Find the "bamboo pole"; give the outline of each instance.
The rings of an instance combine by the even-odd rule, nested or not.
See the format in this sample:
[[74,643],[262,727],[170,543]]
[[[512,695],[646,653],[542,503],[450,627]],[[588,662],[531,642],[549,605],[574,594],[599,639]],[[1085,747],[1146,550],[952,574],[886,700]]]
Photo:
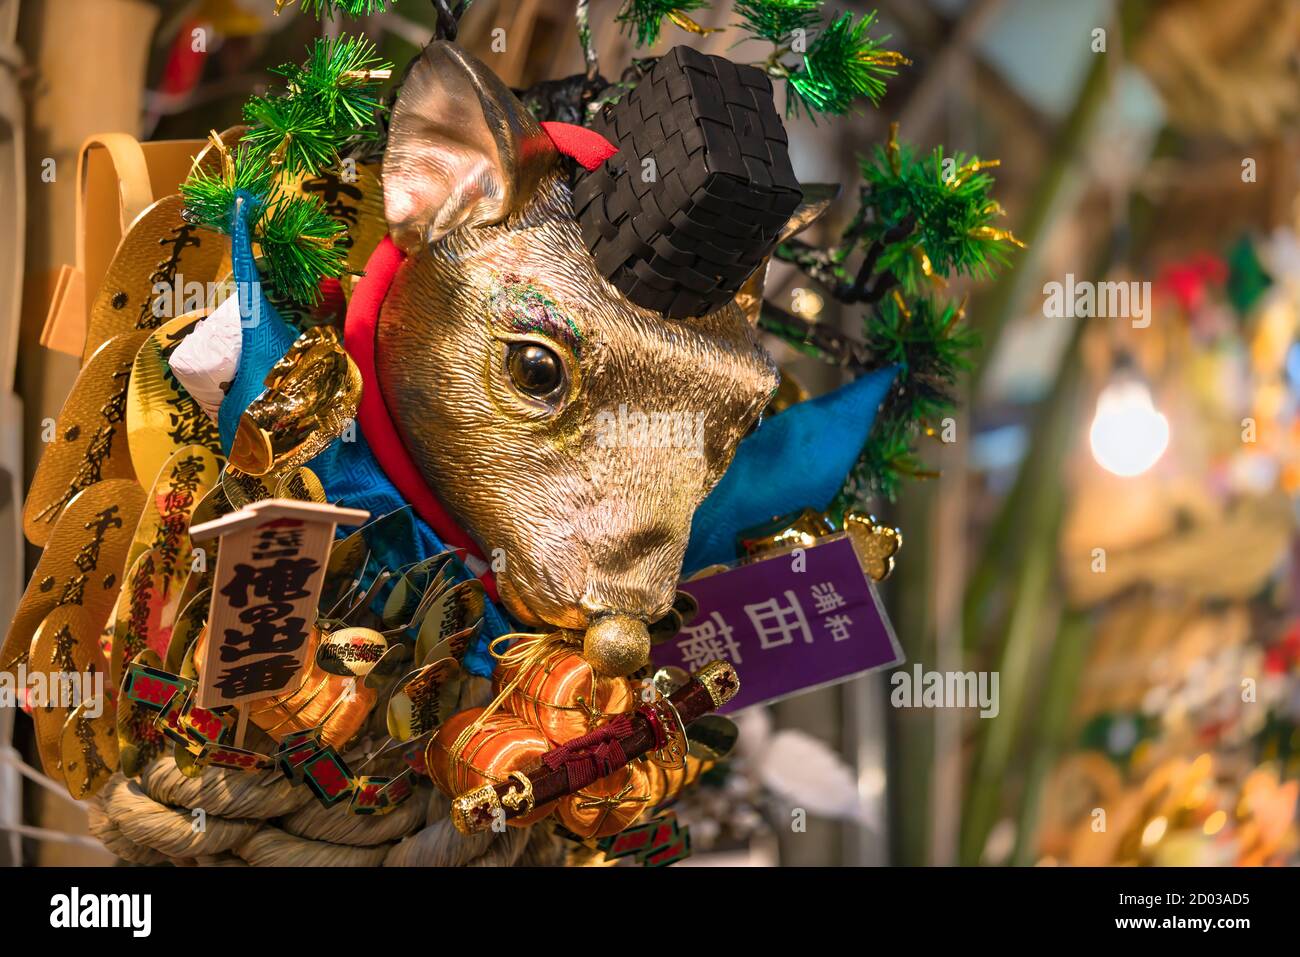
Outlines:
[[1016,224],[1016,233],[1028,248],[1014,259],[1011,266],[994,287],[990,297],[976,312],[974,325],[983,338],[984,346],[970,377],[969,395],[976,397],[1003,329],[1020,308],[1037,273],[1043,242],[1063,210],[1061,201],[1069,175],[1077,165],[1111,91],[1110,77],[1114,71],[1108,55],[1096,53],[1075,102],[1062,126],[1046,168],[1036,185],[1026,212]]
[[1015,597],[1005,643],[997,664],[999,676],[999,712],[996,717],[983,722],[988,726],[978,752],[965,806],[961,842],[961,863],[967,865],[981,864],[986,841],[1001,810],[1002,787],[1011,759],[1031,686],[1030,673],[1035,645],[1042,628],[1042,613],[1047,603],[1055,568],[1054,555],[1057,530],[1065,497],[1059,482],[1052,482],[1037,498],[1034,510],[1033,537],[1017,575]]
[[1080,677],[1092,639],[1092,624],[1085,612],[1062,610],[1041,700],[1039,735],[1033,749],[1021,804],[1012,863],[1016,865],[1029,865],[1035,861],[1042,789],[1053,765],[1066,746],[1072,712]]

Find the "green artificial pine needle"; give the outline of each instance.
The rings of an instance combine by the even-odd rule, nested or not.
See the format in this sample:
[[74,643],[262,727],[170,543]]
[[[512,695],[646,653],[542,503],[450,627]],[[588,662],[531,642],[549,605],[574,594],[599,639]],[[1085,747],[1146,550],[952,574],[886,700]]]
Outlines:
[[651,46],[657,42],[660,36],[663,19],[676,15],[683,16],[693,11],[708,7],[710,0],[626,0],[615,20],[623,25],[623,31],[634,35],[636,47]]
[[861,163],[864,178],[857,209],[835,246],[820,249],[793,239],[777,248],[778,257],[799,267],[845,303],[875,303],[864,324],[862,341],[846,347],[765,309],[760,320],[761,328],[826,361],[846,363],[846,356],[861,370],[896,367],[897,374],[854,469],[829,511],[836,518],[848,508],[866,508],[872,495],[893,498],[904,479],[929,476],[916,451],[917,438],[954,407],[953,389],[961,373],[967,371],[979,338],[962,323],[963,306],[930,298],[935,288],[955,273],[988,278],[1005,262],[1011,245],[1022,246],[1009,231],[991,225],[1003,211],[992,197],[993,178],[984,171],[998,164],[936,149],[920,159],[897,141],[895,124],[887,144]]
[[874,160],[862,162],[862,172],[868,185],[866,201],[876,215],[865,230],[865,238],[881,242],[892,229],[905,221],[915,221],[915,227],[904,239],[887,245],[879,260],[879,269],[892,273],[910,296],[927,290],[936,277],[961,274],[983,279],[991,277],[999,266],[1006,265],[1009,245],[1021,245],[1010,233],[993,225],[1003,211],[991,194],[994,179],[982,170],[994,165],[959,153],[946,158],[941,146],[918,161],[906,144],[878,148]]
[[736,0],[732,8],[742,18],[738,26],[755,36],[778,45],[786,43],[797,30],[802,30],[810,37],[820,22],[819,10],[824,0]]
[[392,67],[378,56],[373,43],[364,38],[342,37],[333,40],[319,39],[314,42],[304,65],[285,64],[272,72],[285,78],[287,90],[251,98],[244,107],[244,118],[252,127],[243,139],[269,163],[291,174],[314,174],[336,162],[339,152],[350,138],[366,135],[364,129],[380,106],[377,93],[381,81],[373,71],[389,71]]
[[386,12],[387,0],[300,0],[300,7],[302,11],[311,15],[319,20],[324,16],[332,20],[336,13],[353,18],[357,18],[381,12]]
[[937,421],[956,406],[952,391],[960,374],[970,369],[970,355],[979,345],[979,337],[964,325],[961,306],[953,303],[941,304],[926,296],[906,305],[901,296],[886,296],[865,324],[866,344],[880,366],[897,365],[897,378],[878,414],[865,448],[837,501],[837,512],[847,507],[864,507],[872,494],[894,499],[902,480],[928,474],[916,454],[916,443],[926,422]]
[[876,39],[867,34],[877,15],[874,11],[855,21],[852,13],[843,13],[819,33],[804,55],[800,64],[788,73],[788,109],[797,115],[803,108],[813,120],[819,114],[842,115],[849,113],[860,98],[866,98],[876,105],[885,92],[885,78],[896,75],[896,66],[906,65],[908,61],[896,53],[880,49],[889,36]]
[[[347,251],[337,242],[345,236],[346,225],[332,218],[321,201],[281,192],[279,178],[316,175],[340,163],[340,154],[350,140],[365,136],[379,104],[377,91],[391,65],[381,61],[372,42],[362,38],[344,37],[314,42],[303,65],[286,65],[273,72],[286,79],[286,89],[251,98],[243,110],[250,127],[230,156],[230,163],[216,174],[195,169],[182,187],[188,217],[196,223],[228,233],[236,198],[241,192],[256,197],[257,207],[248,214],[252,238],[261,245],[269,274],[269,283],[280,295],[299,302],[316,303],[320,280],[344,274]],[[354,2],[337,6],[361,10],[364,4]]]
[[267,264],[273,286],[295,301],[315,304],[319,299],[320,279],[341,277],[346,270],[346,249],[338,243],[345,233],[345,225],[329,216],[320,197],[282,196],[265,209],[254,230]]
[[195,224],[226,234],[230,233],[232,212],[237,194],[244,193],[262,199],[271,191],[274,173],[247,149],[238,147],[231,152],[233,177],[228,180],[222,171],[212,172],[200,167],[195,168],[181,186],[187,218]]
[[243,140],[272,166],[292,175],[302,173],[315,174],[335,160],[340,142],[339,133],[317,106],[303,97],[251,97],[244,107],[244,119],[251,125]]
[[391,72],[393,65],[379,56],[373,42],[366,38],[343,36],[335,39],[316,39],[309,51],[308,58],[304,65],[286,64],[272,71],[286,79],[291,96],[313,104],[322,114],[329,125],[350,135],[371,122],[380,105],[378,91],[383,79],[370,75]]

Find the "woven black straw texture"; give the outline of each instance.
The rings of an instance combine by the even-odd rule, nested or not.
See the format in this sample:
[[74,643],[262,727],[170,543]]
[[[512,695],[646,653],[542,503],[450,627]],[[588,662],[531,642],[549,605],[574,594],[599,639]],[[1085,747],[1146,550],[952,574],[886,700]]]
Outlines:
[[774,104],[771,83],[761,70],[679,46],[660,59],[639,85],[617,103],[606,106],[592,125],[620,150],[594,172],[578,171],[573,198],[584,241],[604,276],[632,302],[675,319],[703,315],[725,304],[771,251],[782,228],[803,198],[788,156],[788,139]]

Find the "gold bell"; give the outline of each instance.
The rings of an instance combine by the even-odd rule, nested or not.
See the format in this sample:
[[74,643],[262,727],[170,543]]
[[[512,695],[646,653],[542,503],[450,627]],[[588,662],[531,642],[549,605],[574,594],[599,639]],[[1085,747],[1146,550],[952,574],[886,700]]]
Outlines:
[[648,627],[644,621],[627,615],[610,614],[598,618],[589,625],[584,637],[583,656],[598,675],[609,677],[622,677],[633,673],[648,663],[651,643]]

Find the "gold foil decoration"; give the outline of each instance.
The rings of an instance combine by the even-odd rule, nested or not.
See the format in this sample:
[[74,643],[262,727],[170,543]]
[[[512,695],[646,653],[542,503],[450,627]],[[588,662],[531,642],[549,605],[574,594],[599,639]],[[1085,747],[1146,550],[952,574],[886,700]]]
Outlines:
[[[984,160],[972,159],[960,167],[953,176],[946,179],[945,183],[951,188],[955,189],[960,186],[973,175],[983,170],[1001,167],[1001,163],[999,159]],[[1000,212],[1000,208],[996,202],[991,202],[984,210],[990,212],[995,210]]]
[[922,273],[936,289],[944,289],[947,285],[947,279],[934,271],[930,257],[922,244],[918,243],[911,248],[911,253]]
[[1021,249],[1027,248],[1025,243],[1020,240],[1009,230],[985,226],[980,226],[969,231],[968,235],[974,238],[1009,242]]
[[666,615],[650,625],[648,630],[652,647],[657,646],[675,637],[683,626],[682,617],[676,609],[670,609]]
[[[358,529],[333,542],[331,548],[320,598],[318,612],[321,617],[331,617],[340,612],[343,602],[359,584],[369,552],[362,528]],[[387,516],[375,520],[381,523]]]
[[347,627],[325,634],[318,647],[315,659],[318,666],[327,673],[364,679],[382,662],[390,650],[401,653],[405,651],[397,645],[390,649],[388,640],[374,629],[362,627]]
[[899,289],[895,288],[890,292],[890,297],[894,302],[898,309],[900,314],[908,321],[912,318],[910,309],[903,298]]
[[264,382],[266,388],[241,415],[230,455],[231,464],[246,474],[259,476],[301,466],[320,453],[353,422],[360,399],[362,382],[359,369],[344,350],[337,329],[320,325],[304,332],[269,372]]
[[196,641],[206,623],[212,594],[211,586],[198,591],[183,604],[171,627],[166,656],[163,662],[163,669],[173,674],[180,674],[187,652]]
[[667,18],[675,25],[685,31],[701,37],[705,37],[717,32],[721,32],[721,28],[704,27],[685,13],[679,10],[670,10],[667,14]]
[[696,756],[688,753],[683,766],[675,769],[665,769],[646,761],[641,762],[650,781],[650,797],[649,806],[657,807],[677,798],[685,789],[695,784],[703,773],[713,766],[713,762],[702,760]]
[[92,304],[83,361],[105,342],[121,333],[157,329],[180,314],[188,289],[203,288],[218,278],[230,243],[225,237],[186,222],[182,215],[183,200],[177,193],[158,200],[137,218],[121,241]]
[[875,50],[860,55],[858,59],[864,63],[889,68],[895,68],[912,65],[912,61],[901,53],[896,51],[880,50]]
[[[146,765],[162,752],[165,739],[154,723],[157,713],[133,701],[125,695],[117,693],[115,722],[117,734],[120,771],[127,777],[137,777]],[[158,654],[151,649],[145,649],[132,660],[137,663],[155,669],[162,669],[163,663]]]
[[436,646],[468,628],[483,617],[485,609],[485,596],[483,583],[476,579],[458,583],[445,591],[435,599],[429,608],[420,627],[415,652],[415,660],[424,662]]
[[[79,800],[92,796],[100,790],[117,768],[119,763],[118,742],[112,704],[105,699],[95,702],[82,702],[69,715],[61,731],[61,746],[63,774],[71,796]],[[92,718],[90,711],[102,711]]]
[[773,551],[799,547],[809,548],[816,544],[817,539],[834,532],[834,528],[822,513],[812,508],[806,508],[801,511],[777,518],[767,523],[745,531],[738,536],[737,546],[741,554],[752,557]]
[[381,616],[384,630],[405,630],[421,627],[435,601],[446,589],[450,581],[449,561],[451,552],[444,552],[428,558],[407,569],[399,576],[385,601]]
[[228,464],[221,477],[222,488],[226,499],[231,507],[230,511],[235,511],[251,503],[275,497],[275,489],[273,484],[269,484],[260,476],[251,475],[241,471],[233,465]]
[[845,530],[849,535],[864,572],[876,581],[882,581],[893,572],[895,556],[903,544],[902,534],[898,529],[882,525],[872,516],[850,511],[844,518]]
[[0,669],[11,670],[26,658],[36,626],[56,607],[67,604],[80,605],[87,614],[89,634],[99,634],[117,599],[131,538],[143,508],[145,493],[134,480],[116,479],[101,482],[79,493],[68,505],[53,532],[22,597],[0,653]]
[[184,579],[191,569],[192,549],[188,532],[194,512],[202,499],[217,485],[224,460],[205,446],[188,445],[177,449],[163,465],[146,499],[145,507],[134,534],[127,561],[128,569],[147,549],[156,548],[165,588],[169,589],[174,581]]
[[[102,682],[104,663],[97,646],[95,631],[84,608],[70,604],[55,608],[40,624],[32,640],[26,665],[28,687],[35,698],[31,712],[38,752],[45,772],[57,780],[65,780],[62,770],[63,728],[71,711],[81,703],[91,703],[94,675],[98,671]],[[103,702],[108,711],[107,724],[112,727],[111,708]]]
[[201,559],[197,553],[191,558],[191,571],[184,578],[179,597],[175,604],[177,619],[189,603],[198,592],[212,587],[215,566],[207,560],[206,552]]
[[274,497],[278,498],[314,502],[323,504],[328,501],[328,497],[318,476],[308,468],[300,467],[285,474],[278,483]]
[[688,753],[702,760],[719,761],[731,756],[739,737],[739,729],[735,722],[725,715],[709,714],[701,717],[691,723],[687,728]]
[[444,639],[440,639],[418,662],[421,666],[433,663],[447,657],[462,661],[466,651],[478,638],[483,630],[481,618],[469,627],[454,633]]
[[455,710],[459,697],[461,670],[457,660],[445,658],[406,675],[394,688],[387,706],[387,726],[389,734],[396,740],[409,741],[439,728]]
[[166,323],[147,338],[137,354],[129,384],[126,418],[128,440],[133,464],[142,484],[152,484],[165,463],[177,450],[190,445],[200,445],[217,452],[221,448],[217,425],[180,384],[167,365],[167,359],[185,336],[191,333],[202,317],[199,313],[191,313]]
[[[116,605],[111,654],[111,679],[114,686],[120,686],[126,665],[147,647],[160,656],[167,654],[171,628],[169,623],[175,619],[174,602],[178,600],[182,581],[173,574],[171,582],[165,582],[161,554],[157,548],[151,548],[140,555],[125,576]],[[168,593],[173,597],[169,603]]]
[[[880,524],[873,516],[852,511],[845,514],[842,531],[838,530],[823,513],[811,508],[806,508],[744,531],[738,537],[737,544],[740,554],[750,560],[797,548],[810,548],[829,537],[849,535],[863,572],[875,581],[881,581],[893,571],[894,557],[902,546],[903,539],[900,530]],[[709,573],[727,570],[725,565],[705,569],[693,576],[692,580],[704,577]]]
[[75,494],[105,479],[134,479],[136,475],[128,448],[125,423],[129,384],[135,356],[148,333],[142,331],[125,333],[104,344],[85,362],[59,415],[52,438],[40,458],[23,510],[24,533],[29,541],[38,546],[46,545],[56,521]]
[[[219,478],[218,483],[203,496],[196,506],[192,514],[190,523],[192,527],[204,524],[231,513],[238,508],[229,501],[224,484],[227,468]],[[207,564],[212,565],[210,557]]]

